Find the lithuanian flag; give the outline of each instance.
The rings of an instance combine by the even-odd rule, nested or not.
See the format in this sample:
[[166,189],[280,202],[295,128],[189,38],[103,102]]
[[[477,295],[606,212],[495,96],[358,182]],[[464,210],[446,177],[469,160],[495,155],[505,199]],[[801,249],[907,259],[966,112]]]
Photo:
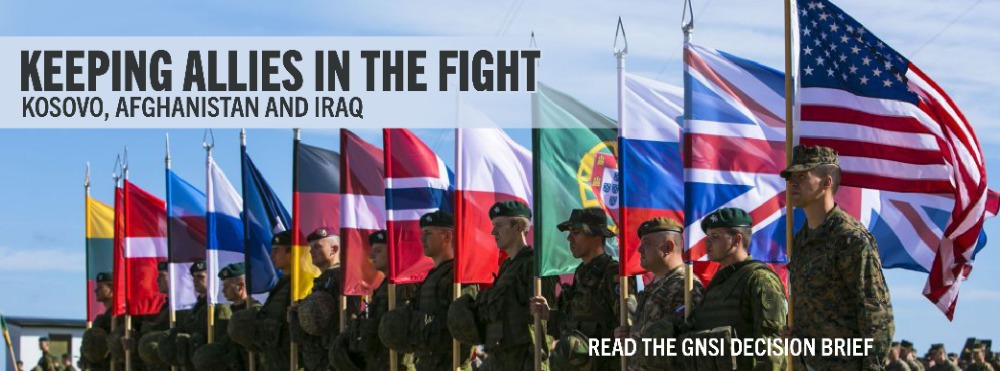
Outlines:
[[86,219],[85,223],[86,235],[87,281],[87,320],[91,321],[106,310],[103,304],[99,303],[96,299],[94,292],[96,285],[96,276],[102,272],[111,273],[113,264],[114,211],[112,207],[88,196],[86,200]]

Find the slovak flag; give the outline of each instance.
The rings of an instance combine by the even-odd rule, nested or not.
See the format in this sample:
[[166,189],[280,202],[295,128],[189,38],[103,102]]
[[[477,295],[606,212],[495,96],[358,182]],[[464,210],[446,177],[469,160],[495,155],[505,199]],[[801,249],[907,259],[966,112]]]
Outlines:
[[530,151],[513,141],[501,128],[481,128],[495,125],[484,114],[472,107],[463,105],[460,109],[460,121],[467,125],[474,121],[474,128],[456,129],[457,179],[456,209],[455,282],[464,284],[479,283],[492,283],[497,272],[501,255],[491,234],[492,226],[488,209],[496,202],[516,200],[531,205],[532,195],[532,155]]
[[420,238],[419,218],[424,214],[440,209],[452,212],[453,173],[433,151],[410,131],[406,129],[383,129],[384,152],[385,160],[387,225],[389,248],[389,281],[397,284],[422,282],[428,272],[433,266],[432,260],[424,256]]

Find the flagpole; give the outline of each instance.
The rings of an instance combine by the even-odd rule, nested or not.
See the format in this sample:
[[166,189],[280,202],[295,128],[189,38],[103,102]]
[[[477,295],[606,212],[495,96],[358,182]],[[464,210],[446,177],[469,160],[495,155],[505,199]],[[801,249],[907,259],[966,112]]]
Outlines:
[[[214,210],[213,183],[211,179],[212,159],[212,151],[214,147],[214,133],[211,134],[211,144],[207,140],[211,129],[207,129],[203,141],[203,147],[206,151],[206,180],[207,184],[206,191],[206,210],[210,212]],[[213,278],[210,274],[206,279],[206,284],[207,288],[206,292],[207,312],[207,343],[212,344],[214,337],[214,321],[216,286],[208,283],[213,282]],[[218,263],[217,258],[217,254],[213,259],[212,252],[206,249],[206,261],[208,268],[208,273],[214,273],[211,267],[217,267]],[[214,230],[214,217],[210,216],[206,222],[212,224],[208,231]]]
[[[617,86],[618,90],[617,95],[618,121],[620,126],[622,122],[624,107],[623,93],[624,84],[625,59],[628,52],[628,46],[623,23],[619,16],[616,30],[616,34],[614,50],[614,55],[617,61]],[[627,301],[628,297],[628,276],[624,274],[624,269],[619,271],[620,277],[620,299],[620,311],[620,326],[628,326],[629,322],[629,313]],[[621,370],[627,370],[628,358],[624,356],[620,357]],[[621,33],[624,44],[623,48],[618,49],[617,44],[619,30]],[[625,246],[619,246],[621,250]],[[621,207],[618,211],[621,212]]]
[[[167,212],[167,248],[168,256],[167,260],[168,264],[168,282],[173,280],[174,274],[174,267],[172,263],[172,253],[171,224],[169,220],[171,216],[172,194],[172,189],[169,175],[171,168],[171,161],[170,150],[169,133],[165,133],[165,165],[167,176],[166,182]],[[169,326],[171,330],[175,327],[176,319],[176,313],[174,309],[175,302],[169,307]],[[168,300],[176,298],[175,291],[176,289],[174,284],[168,284]]]
[[[86,164],[86,169],[84,186],[85,190],[85,257],[86,261],[85,266],[85,281],[89,283],[89,278],[91,277],[90,264],[91,255],[90,252],[90,241],[89,234],[91,229],[90,212],[90,166],[89,161]],[[90,329],[92,326],[92,320],[93,316],[90,299],[91,291],[87,287],[85,297],[86,311],[87,315],[86,322],[86,329]]]
[[[791,13],[792,9],[791,0],[783,0],[784,5],[785,73],[785,144],[786,164],[790,164],[792,159],[792,150],[794,117],[793,113],[794,101],[794,93],[792,63],[792,36]],[[794,212],[792,207],[790,195],[787,191],[788,183],[786,179],[785,205],[786,235],[786,261],[791,261],[793,249],[793,240]],[[787,304],[787,328],[791,329],[793,325],[792,293],[788,289]],[[793,370],[794,358],[790,353],[787,357],[787,371]]]
[[[534,216],[533,221],[537,222],[538,218],[542,213],[541,191],[542,187],[541,176],[536,176],[541,174],[541,164],[537,156],[541,141],[541,129],[534,124],[538,122],[536,115],[535,92],[532,97],[532,127],[531,131],[532,149],[532,173],[535,174],[532,178],[532,204],[534,208]],[[534,267],[535,295],[537,297],[542,296],[541,283],[542,283],[541,270],[543,257],[542,234],[536,232],[533,236],[533,243],[535,251]],[[541,328],[541,314],[536,311],[532,311],[536,332],[534,345],[535,371],[542,371],[542,364],[541,357],[543,352],[542,343],[545,338],[544,334],[540,334],[537,330]],[[534,35],[532,31],[532,42],[535,42]],[[549,344],[545,344],[547,348]]]
[[[299,289],[300,264],[297,252],[296,244],[301,242],[299,239],[301,224],[299,205],[298,193],[296,192],[298,184],[298,156],[300,140],[300,129],[296,128],[292,130],[294,134],[293,147],[293,200],[292,225],[291,268],[291,286],[290,305],[294,305]],[[298,344],[294,341],[290,343],[290,370],[298,370]]]
[[[344,207],[344,198],[342,195],[339,202],[341,213],[341,229],[337,232],[340,237],[340,246],[338,252],[339,261],[341,265],[340,280],[340,294],[339,329],[340,333],[344,333],[347,323],[347,299],[345,287],[346,285],[346,251],[347,239],[343,230],[343,219],[345,214]],[[347,186],[347,172],[346,137],[346,133],[347,129],[341,128],[338,133],[340,141],[339,148],[340,153],[338,174],[341,180],[339,183],[339,191],[341,195],[346,194]]]
[[[244,250],[245,278],[247,294],[247,300],[251,300],[253,294],[251,272],[252,271],[249,259],[250,255],[247,248],[250,240],[249,235],[249,223],[244,212],[243,220]],[[241,189],[244,196],[242,200],[243,204],[243,210],[248,210],[246,203],[248,198],[246,197],[247,191],[246,176],[247,170],[245,166],[246,162],[244,157],[246,156],[246,133],[245,128],[241,128],[240,135],[241,157]],[[248,351],[248,367],[249,371],[255,371],[256,369],[254,352]]]
[[[4,316],[0,312],[0,323],[2,323],[2,328],[3,334],[9,353],[11,364],[16,371],[16,363],[17,359],[14,353],[12,345]],[[88,164],[88,173],[87,182],[89,186],[89,162]]]
[[[125,343],[129,345],[125,350],[125,371],[132,371],[131,348],[131,339],[130,334],[132,327],[132,319],[129,313],[127,302],[128,296],[126,293],[126,300],[125,323],[124,335]],[[128,230],[128,194],[127,189],[123,189],[123,201],[124,205],[123,209],[124,219],[123,223],[125,232]],[[123,186],[127,184],[128,178],[127,146],[124,152],[124,158],[122,162],[122,175],[125,182]],[[124,239],[124,246],[127,251],[128,243],[127,233],[121,237]],[[128,272],[128,263],[124,264],[126,272]],[[126,276],[126,282],[128,277]],[[125,291],[127,292],[127,287]]]
[[[693,268],[693,261],[685,262],[684,280],[685,278],[684,303],[684,316],[685,320],[689,319],[692,312]],[[686,126],[691,117],[691,98],[689,93],[691,88],[691,78],[687,71],[688,66],[686,59],[688,54],[685,49],[683,53],[684,63],[683,68],[684,72],[683,76],[684,92],[684,121],[683,126]],[[684,14],[690,13],[691,19],[686,23],[682,25],[682,29],[684,37],[684,45],[685,47],[692,41],[694,25],[694,16],[691,1],[685,0]]]
[[[120,157],[116,157],[116,163],[112,175],[115,185],[115,214],[114,218],[115,220],[114,227],[115,231],[114,235],[118,237],[118,219],[117,204],[118,200],[117,195],[118,190],[121,186],[121,175],[117,173],[121,164]],[[110,328],[112,334],[117,328],[117,322],[114,314],[117,300],[114,299],[119,293],[116,287],[113,287],[112,294],[113,296],[111,312],[111,321]],[[117,367],[116,366],[117,362],[112,357],[110,364],[110,371],[116,371]],[[113,261],[112,267],[113,283],[118,274],[116,266]],[[115,249],[117,249],[117,243],[115,243]],[[120,238],[124,238],[124,236],[119,236]]]
[[[388,285],[388,311],[396,310],[396,284],[391,282]],[[398,367],[398,361],[395,349],[389,348],[389,358],[390,371],[397,371]]]
[[[458,341],[453,338],[452,341],[452,357],[453,369],[456,371],[461,371],[461,355],[460,353],[461,345]],[[459,298],[461,291],[462,287],[461,283],[454,283],[453,290],[453,301]]]

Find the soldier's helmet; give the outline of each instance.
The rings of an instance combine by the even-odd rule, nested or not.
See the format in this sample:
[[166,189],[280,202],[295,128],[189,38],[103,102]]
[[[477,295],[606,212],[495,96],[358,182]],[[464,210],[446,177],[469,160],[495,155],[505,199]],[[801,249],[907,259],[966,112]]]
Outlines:
[[102,327],[92,327],[84,332],[82,336],[81,353],[88,361],[96,363],[102,362],[109,352],[107,341],[108,334]]
[[227,334],[231,340],[247,349],[248,351],[257,352],[262,351],[255,346],[255,320],[260,307],[250,307],[233,313],[227,326]]
[[168,336],[168,331],[157,331],[146,334],[140,339],[138,349],[139,356],[146,365],[159,365],[164,363],[159,356],[159,352],[158,349],[162,340]]
[[552,371],[591,371],[593,367],[591,358],[588,354],[587,347],[588,338],[579,331],[571,331],[564,334],[556,344],[551,359]]
[[239,365],[238,360],[240,356],[230,344],[219,342],[207,344],[199,348],[194,354],[192,360],[195,370],[200,371],[218,371],[236,370]]
[[343,334],[338,336],[330,347],[328,355],[329,363],[332,368],[339,371],[361,371],[365,366],[364,359],[356,353],[353,353],[348,350],[349,347],[347,335]]
[[447,317],[447,325],[453,338],[464,344],[482,344],[483,340],[482,335],[476,322],[473,310],[473,300],[472,296],[468,294],[464,294],[450,305]]
[[410,353],[414,351],[409,334],[410,323],[412,312],[405,308],[392,310],[388,312],[383,316],[379,325],[379,337],[383,344],[392,349],[404,353]]
[[331,332],[339,322],[339,318],[335,318],[337,314],[337,306],[336,299],[329,293],[325,291],[314,291],[299,303],[299,323],[303,330],[312,335],[321,336]]

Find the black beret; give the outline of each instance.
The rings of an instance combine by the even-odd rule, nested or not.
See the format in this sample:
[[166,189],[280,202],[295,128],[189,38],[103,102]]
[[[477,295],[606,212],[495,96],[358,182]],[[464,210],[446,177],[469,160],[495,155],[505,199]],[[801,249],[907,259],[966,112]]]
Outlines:
[[321,227],[310,233],[307,237],[307,242],[312,242],[324,238],[336,235],[336,230],[331,227]]
[[101,272],[96,275],[95,281],[98,283],[111,283],[112,281],[112,277],[111,273],[107,272]]
[[531,219],[532,213],[527,204],[519,201],[505,201],[496,203],[490,208],[489,213],[490,220],[497,217],[523,217]]
[[931,351],[940,350],[945,350],[944,345],[939,343],[940,344],[932,344],[930,349]]
[[241,262],[236,262],[238,263],[233,263],[226,266],[217,274],[220,279],[226,279],[245,275],[245,265]]
[[387,243],[388,238],[387,237],[387,230],[379,230],[369,235],[368,240],[370,245],[373,245],[377,243]]
[[896,347],[900,346],[900,342],[894,342],[896,341],[892,342],[891,342],[890,346],[892,347]]
[[169,269],[169,263],[166,261],[160,261],[162,262],[158,262],[157,267],[158,271],[168,271]]
[[419,224],[421,228],[426,227],[439,227],[454,228],[455,224],[453,214],[442,210],[436,210],[436,211],[425,214],[420,218]]
[[752,219],[746,211],[736,208],[721,208],[703,218],[701,222],[701,229],[707,232],[708,229],[717,228],[751,227],[753,223]]
[[44,336],[38,339],[39,342],[48,342],[49,340],[49,338]]
[[192,263],[191,267],[189,269],[189,273],[193,275],[194,273],[199,272],[205,272],[207,269],[206,263],[204,260],[200,260]]
[[561,231],[568,231],[570,227],[574,226],[578,227],[584,225],[590,227],[591,231],[596,234],[608,238],[613,237],[617,234],[607,225],[607,215],[603,209],[598,207],[590,207],[582,209],[573,209],[569,219],[557,225],[557,228]]
[[656,217],[642,223],[637,230],[638,237],[641,238],[646,235],[651,233],[665,231],[670,231],[678,233],[683,233],[683,227],[681,223],[672,218],[664,217]]
[[905,339],[901,341],[901,346],[905,348],[913,349],[913,343]]
[[274,234],[271,240],[271,245],[276,245],[291,246],[292,242],[292,236],[291,231],[288,230],[280,232]]

